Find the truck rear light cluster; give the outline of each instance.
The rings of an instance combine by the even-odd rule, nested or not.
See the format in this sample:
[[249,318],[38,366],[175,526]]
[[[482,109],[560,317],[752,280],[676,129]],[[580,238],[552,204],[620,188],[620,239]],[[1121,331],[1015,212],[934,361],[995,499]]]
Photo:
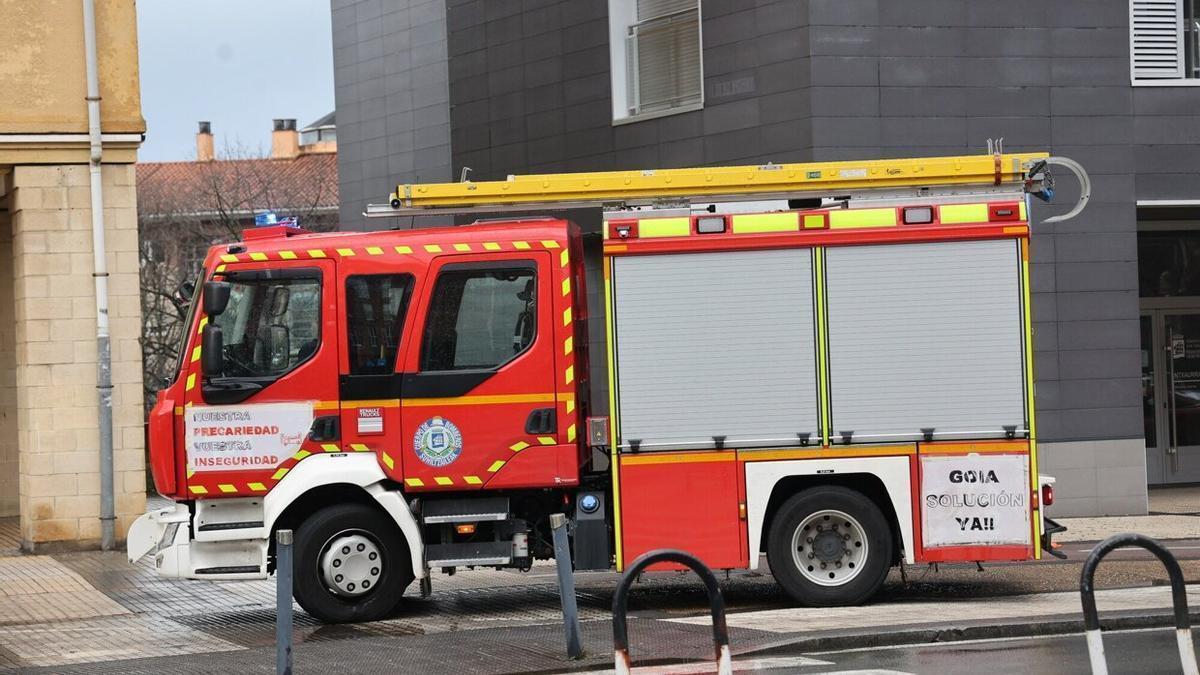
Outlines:
[[1052,505],[1054,501],[1054,490],[1052,485],[1048,484],[1042,486],[1041,493],[1041,501],[1043,507]]

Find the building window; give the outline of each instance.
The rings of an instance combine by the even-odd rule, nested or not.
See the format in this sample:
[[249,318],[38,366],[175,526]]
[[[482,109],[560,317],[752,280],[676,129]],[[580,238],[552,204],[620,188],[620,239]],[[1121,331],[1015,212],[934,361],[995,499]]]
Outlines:
[[614,121],[642,117],[657,116],[701,108],[703,101],[703,81],[700,0],[609,0],[610,34]]
[[1200,85],[1200,0],[1131,0],[1130,9],[1131,43],[1131,71],[1133,83],[1141,85]]

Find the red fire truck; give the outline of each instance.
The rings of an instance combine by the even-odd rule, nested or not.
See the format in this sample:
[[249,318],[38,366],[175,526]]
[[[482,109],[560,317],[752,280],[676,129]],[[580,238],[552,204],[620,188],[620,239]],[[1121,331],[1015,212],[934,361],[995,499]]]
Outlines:
[[[1085,185],[1072,217],[1087,201],[1086,177],[1073,163],[1036,153],[962,157],[527,176],[498,181],[399,186],[390,204],[370,207],[370,214],[487,218],[468,225],[371,232],[308,233],[293,227],[263,227],[209,251],[193,301],[175,380],[159,394],[149,422],[150,461],[157,490],[176,504],[139,518],[127,534],[130,561],[151,553],[160,575],[196,579],[258,579],[274,571],[273,531],[296,530],[295,598],[310,614],[335,623],[387,616],[414,579],[428,592],[431,571],[480,566],[523,569],[553,554],[548,516],[561,512],[569,517],[574,569],[621,569],[650,548],[689,550],[714,569],[754,569],[765,552],[772,574],[798,604],[841,605],[866,602],[899,563],[1034,560],[1051,548],[1051,478],[1038,476],[1029,299],[1030,196],[1049,197],[1053,186],[1047,163],[1071,167]],[[587,227],[543,214],[573,209]]]

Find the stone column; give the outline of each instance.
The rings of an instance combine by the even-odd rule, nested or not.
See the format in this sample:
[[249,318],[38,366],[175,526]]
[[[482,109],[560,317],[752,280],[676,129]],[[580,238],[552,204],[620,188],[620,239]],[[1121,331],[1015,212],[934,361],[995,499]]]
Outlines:
[[[0,208],[0,518],[18,515],[17,401],[16,391],[15,330],[13,310],[13,276],[12,235],[9,214]],[[0,207],[6,203],[0,198]]]
[[[15,166],[10,201],[12,239],[20,525],[23,545],[28,551],[95,547],[99,540],[99,439],[97,419],[95,309],[88,168],[84,165]],[[140,309],[135,184],[133,164],[103,166],[107,255],[108,259],[114,393],[114,466],[118,539],[123,539],[131,520],[144,511],[145,493],[140,332]]]

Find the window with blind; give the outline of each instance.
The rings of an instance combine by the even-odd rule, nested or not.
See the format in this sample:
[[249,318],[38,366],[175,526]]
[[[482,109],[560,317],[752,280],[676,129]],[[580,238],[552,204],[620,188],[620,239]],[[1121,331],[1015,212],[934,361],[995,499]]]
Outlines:
[[647,115],[665,114],[699,108],[703,100],[703,88],[699,0],[609,0],[613,78],[614,120]]
[[1200,84],[1200,0],[1130,0],[1130,45],[1132,81],[1139,84]]

